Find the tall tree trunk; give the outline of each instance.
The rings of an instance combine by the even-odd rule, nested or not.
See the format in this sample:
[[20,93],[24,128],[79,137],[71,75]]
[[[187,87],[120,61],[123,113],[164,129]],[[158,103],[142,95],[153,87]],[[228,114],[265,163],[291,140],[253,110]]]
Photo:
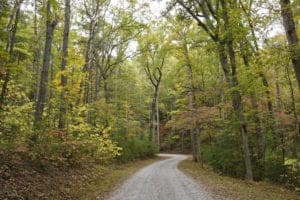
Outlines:
[[[242,1],[240,1],[240,4],[245,15],[250,28],[252,38],[253,44],[254,42],[254,47],[252,47],[253,53],[257,55],[259,55],[259,49],[256,35],[255,34],[254,24],[253,23],[251,17],[251,10],[249,11],[246,9]],[[260,77],[262,81],[263,86],[265,87],[265,91],[267,99],[267,102],[269,114],[270,120],[271,118],[274,122],[274,115],[273,117],[274,112],[273,110],[273,106],[270,89],[269,83],[266,76],[265,75],[261,70],[258,74]],[[276,135],[274,124],[272,122],[272,125],[270,127],[271,130],[273,135]],[[250,9],[253,4],[251,2]]]
[[87,74],[83,83],[84,93],[84,103],[87,104],[91,102],[91,97],[90,99],[91,93],[91,86],[92,70],[92,66],[93,48],[94,50],[93,45],[94,40],[96,25],[96,21],[93,19],[91,19],[89,27],[89,35],[87,43],[87,46],[85,54],[85,62],[83,70]]
[[[151,107],[151,114],[150,119],[151,117],[150,124],[150,138],[154,144],[160,145],[159,144],[159,115],[158,104],[159,88],[162,76],[162,69],[164,65],[165,58],[163,58],[161,63],[160,66],[155,67],[154,71],[151,71],[149,63],[147,61],[147,64],[144,69],[145,69],[146,74],[150,81],[154,89],[154,92]],[[154,57],[152,57],[153,61],[153,65],[154,63]],[[155,73],[158,72],[158,73],[156,76]],[[156,134],[156,138],[155,136]]]
[[[268,125],[271,131],[273,137],[277,140],[277,138],[281,137],[282,134],[274,117],[274,110],[271,95],[269,83],[265,75],[261,70],[258,74],[262,81],[262,83],[265,89],[265,92],[267,99],[268,114],[270,119],[271,119],[271,124]],[[258,55],[259,61],[258,59],[259,63],[261,58],[259,56],[260,54],[256,34],[255,36],[255,31],[253,23],[251,19],[251,11],[247,11],[245,7],[241,1],[240,0],[240,4],[244,13],[245,13],[251,32],[252,39],[254,43],[254,47],[252,47],[252,52],[253,50],[254,55]],[[266,145],[261,142],[260,141],[259,149],[260,147],[259,152],[262,152],[258,154],[260,158],[259,164],[261,169],[263,163],[262,162],[263,160],[261,156],[263,155],[263,149],[264,147],[264,150]],[[278,82],[278,80],[276,80],[276,90],[278,95],[277,96],[275,97],[279,97],[278,101],[281,98],[278,96],[280,94],[280,90]],[[266,140],[261,137],[261,141]],[[262,177],[261,175],[258,177]],[[246,37],[245,40],[247,40]]]
[[[17,29],[18,24],[20,16],[20,10],[23,0],[16,0],[14,7],[12,10],[10,17],[9,22],[7,26],[8,35],[8,39],[6,47],[6,51],[8,52],[9,56],[9,62],[13,62],[13,54],[16,37]],[[0,97],[0,110],[1,112],[7,93],[8,84],[10,79],[10,69],[7,69],[7,71],[4,77],[4,81],[3,83],[1,92]]]
[[33,98],[36,103],[38,96],[39,83],[40,67],[39,65],[40,61],[40,47],[39,43],[40,43],[38,31],[38,26],[37,13],[38,11],[37,0],[35,0],[34,3],[34,28],[33,26],[34,31],[34,35],[33,60],[33,67],[34,81],[32,87],[32,100]]
[[[234,87],[238,86],[238,82],[237,77],[236,70],[235,53],[234,53],[232,41],[227,42],[219,41],[221,40],[217,41],[216,41],[218,45],[218,50],[220,63],[224,73],[225,79],[227,83],[230,87]],[[252,165],[251,166],[250,152],[248,139],[248,135],[243,112],[241,96],[239,92],[240,91],[235,90],[232,94],[232,101],[233,107],[235,111],[240,124],[240,127],[239,127],[242,138],[244,154],[244,159],[246,170],[246,179],[249,180],[253,180]],[[231,67],[231,75],[230,72],[228,62],[227,54],[226,50],[225,45],[227,45],[229,50],[230,63]]]
[[182,131],[180,132],[181,138],[181,153],[184,153],[184,131]]
[[[242,136],[242,140],[244,153],[244,157],[246,172],[246,179],[252,181],[253,179],[252,166],[251,164],[250,151],[248,139],[248,135],[246,123],[244,117],[242,102],[241,96],[239,91],[238,90],[234,90],[232,94],[233,96],[233,107],[236,113],[237,118],[239,122],[240,130]],[[228,44],[228,48],[231,66],[232,76],[232,83],[233,87],[237,87],[238,85],[237,73],[236,68],[235,55],[233,47],[232,41],[229,40],[227,46]]]
[[[262,131],[262,125],[261,120],[259,116],[259,113],[257,100],[257,96],[255,92],[256,91],[251,91],[250,95],[252,110],[253,108],[254,113],[253,117],[255,125],[255,130],[257,137],[258,145],[257,143],[258,148],[257,155],[259,172],[258,179],[260,180],[263,178],[264,172],[265,149],[266,145],[265,136]],[[250,68],[249,57],[248,59],[249,55],[247,53],[247,46],[242,42],[240,42],[240,46],[244,64],[248,69]]]
[[41,123],[42,117],[45,105],[46,100],[46,96],[48,85],[48,78],[50,64],[51,52],[52,43],[54,30],[58,22],[58,20],[55,16],[55,19],[51,20],[51,1],[49,0],[47,1],[46,18],[46,36],[44,54],[43,59],[43,63],[40,81],[39,89],[39,93],[37,103],[36,101],[35,119],[34,123],[36,127]]
[[[96,67],[95,71],[96,69],[95,80],[95,99],[93,100],[98,101],[100,98],[100,83],[101,79],[100,75],[100,71],[99,67],[100,69],[99,62],[99,56],[96,56],[97,69]],[[116,93],[117,95],[117,92]]]
[[223,70],[226,82],[230,87],[231,84],[230,75],[230,71],[228,63],[228,59],[225,47],[226,45],[224,41],[219,41],[221,40],[217,41],[217,45],[219,57],[219,61],[222,69]]
[[[188,93],[189,97],[189,109],[191,121],[196,117],[195,115],[194,98],[195,100],[194,89],[194,80],[192,66],[188,50],[187,44],[186,41],[183,47],[184,49],[184,54],[186,61],[186,68],[187,76],[189,80],[189,89]],[[194,126],[190,128],[191,139],[193,156],[193,160],[196,162],[202,162],[201,155],[201,149],[200,143],[201,145],[200,136],[200,129],[197,122],[191,126]]]
[[282,110],[283,108],[283,104],[281,96],[281,92],[278,78],[278,75],[276,75],[275,88],[276,86],[276,106],[278,110]]
[[151,139],[154,144],[156,143],[156,138],[157,140],[156,135],[157,131],[156,130],[156,104],[157,106],[156,100],[157,102],[158,88],[156,87],[154,87],[154,94],[152,99],[151,108],[151,112],[150,127]]
[[300,50],[299,39],[296,30],[293,13],[291,6],[292,6],[290,0],[280,0],[281,12],[282,17],[287,39],[288,41],[290,53],[291,58],[295,73],[298,84],[298,88],[300,89]]
[[196,160],[199,164],[200,162],[202,167],[203,167],[202,150],[201,143],[201,136],[200,132],[201,134],[200,126],[197,122],[196,124],[195,133],[195,138],[196,148],[197,146],[196,151]]
[[103,84],[104,92],[105,102],[108,102],[109,100],[109,96],[108,85],[107,78],[103,78]]
[[290,91],[290,92],[292,111],[294,117],[294,121],[295,133],[292,138],[293,139],[293,143],[292,150],[293,156],[297,158],[298,156],[299,145],[298,145],[300,141],[300,125],[298,120],[298,116],[296,108],[296,103],[295,94],[291,79],[290,77],[289,66],[285,66],[286,76],[287,78]]
[[67,76],[64,74],[66,69],[68,54],[69,31],[70,27],[70,17],[71,13],[70,0],[65,0],[65,20],[63,38],[62,56],[61,65],[61,71],[62,73],[61,78],[61,82],[62,90],[60,96],[60,106],[59,121],[58,128],[61,129],[65,129],[66,124],[67,104],[66,97],[65,97],[67,81]]
[[[159,108],[159,91],[157,91],[157,95],[156,100],[156,129],[157,141],[157,145],[160,151],[160,123]],[[160,88],[156,89],[158,90]]]
[[[247,128],[246,123],[244,118],[244,114],[241,95],[239,91],[235,88],[232,93],[232,98],[233,106],[239,125],[240,132],[242,136],[243,149],[244,153],[244,159],[246,171],[246,179],[252,181],[253,179],[252,165],[251,163],[250,150],[249,145]],[[223,17],[225,29],[226,34],[227,32],[226,40],[226,44],[228,49],[228,53],[230,61],[231,71],[231,77],[232,85],[233,87],[237,87],[239,85],[237,75],[237,68],[234,48],[233,44],[233,40],[230,28],[230,24],[229,19],[227,3],[223,0],[220,0],[222,6],[223,12]]]

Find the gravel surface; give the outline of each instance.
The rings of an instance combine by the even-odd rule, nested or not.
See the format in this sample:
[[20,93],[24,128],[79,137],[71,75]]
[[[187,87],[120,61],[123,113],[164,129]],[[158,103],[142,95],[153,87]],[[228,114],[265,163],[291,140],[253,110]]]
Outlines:
[[111,196],[110,200],[211,200],[212,198],[208,192],[202,187],[192,179],[188,177],[180,171],[178,170],[177,166],[179,162],[187,158],[188,157],[184,155],[164,154],[159,154],[159,156],[170,157],[164,160],[156,162],[142,169],[135,174],[129,179],[116,191]]

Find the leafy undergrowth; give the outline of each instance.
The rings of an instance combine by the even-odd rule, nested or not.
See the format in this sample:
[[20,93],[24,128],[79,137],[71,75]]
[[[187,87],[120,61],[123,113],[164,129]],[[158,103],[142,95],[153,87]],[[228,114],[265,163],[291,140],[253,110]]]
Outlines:
[[179,168],[184,172],[203,183],[212,194],[214,199],[218,199],[251,200],[265,200],[269,199],[274,200],[300,200],[300,195],[288,190],[281,186],[265,182],[249,182],[229,177],[221,176],[217,174],[210,169],[206,166],[202,167],[198,164],[194,162],[190,159],[184,161],[179,164]]
[[28,199],[32,200],[37,199],[41,200],[46,199],[56,200],[57,199],[69,200],[74,199],[82,199],[86,200],[93,199],[105,199],[106,195],[115,187],[138,169],[161,158],[154,157],[150,159],[133,161],[126,164],[111,164],[106,166],[93,164],[86,164],[79,167],[69,167],[65,169],[61,167],[56,167],[52,166],[46,162],[41,167],[33,163],[26,162],[18,163],[17,162],[12,165],[0,168],[0,199],[15,199],[19,200],[24,199]]

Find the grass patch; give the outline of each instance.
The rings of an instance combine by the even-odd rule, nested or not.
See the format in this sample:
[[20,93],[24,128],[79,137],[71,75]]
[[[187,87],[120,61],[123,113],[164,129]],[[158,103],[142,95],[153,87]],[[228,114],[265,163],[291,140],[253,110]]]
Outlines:
[[205,165],[203,169],[199,164],[197,164],[190,159],[184,161],[179,164],[179,169],[191,176],[205,185],[206,189],[212,193],[214,199],[219,199],[252,200],[269,200],[267,199],[276,200],[300,200],[300,195],[287,189],[282,186],[273,184],[266,182],[249,182],[242,180],[229,177],[222,176],[214,172]]

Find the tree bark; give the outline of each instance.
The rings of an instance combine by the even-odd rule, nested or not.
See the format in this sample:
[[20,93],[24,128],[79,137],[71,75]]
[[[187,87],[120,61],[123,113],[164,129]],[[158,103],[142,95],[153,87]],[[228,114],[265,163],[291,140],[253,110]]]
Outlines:
[[290,77],[289,66],[285,66],[286,75],[288,82],[290,92],[291,102],[292,106],[291,104],[292,112],[294,117],[294,121],[295,133],[292,138],[293,140],[292,152],[293,156],[297,158],[298,156],[298,152],[299,148],[297,144],[299,144],[300,140],[300,125],[298,120],[298,116],[296,108],[296,105],[295,94],[291,79]]
[[217,43],[218,52],[219,56],[219,61],[222,69],[224,73],[226,83],[230,85],[231,85],[230,75],[230,71],[228,63],[228,58],[226,52],[225,46],[226,46],[225,42],[218,40]]
[[[76,103],[78,105],[79,105],[82,99],[83,104],[87,104],[91,103],[93,99],[92,96],[92,88],[93,82],[92,84],[93,68],[93,61],[92,63],[94,56],[94,42],[97,26],[97,25],[99,18],[100,1],[96,0],[92,0],[94,1],[84,1],[85,12],[86,16],[89,20],[89,24],[88,35],[85,53],[85,62],[82,70],[84,74],[84,77],[80,84],[79,96]],[[91,3],[91,5],[88,4]],[[88,115],[87,118],[89,118]]]
[[157,139],[156,135],[157,131],[156,124],[156,112],[158,91],[158,87],[154,86],[154,94],[152,99],[151,108],[151,116],[150,125],[151,139],[154,144],[156,143]]
[[96,26],[96,22],[95,19],[91,19],[89,29],[89,38],[88,36],[87,46],[85,54],[85,62],[83,70],[87,74],[84,81],[84,103],[87,104],[91,102],[91,85],[92,69],[92,65],[93,49],[94,49],[93,45],[95,33]]
[[300,50],[299,39],[296,30],[293,13],[290,0],[280,0],[281,12],[284,27],[289,47],[291,60],[293,65],[296,77],[298,83],[298,87],[300,90]]
[[[162,69],[164,65],[165,58],[162,58],[162,61],[160,65],[151,70],[150,67],[148,60],[146,66],[144,67],[146,74],[152,85],[154,89],[154,92],[151,107],[151,113],[150,128],[149,126],[150,132],[150,139],[155,145],[155,143],[159,146],[159,120],[158,100],[159,94],[159,87],[161,82],[162,76]],[[154,59],[155,53],[152,58],[153,64],[154,66]],[[158,72],[158,74],[155,73]]]
[[34,31],[33,58],[33,67],[34,81],[32,86],[31,97],[36,103],[38,96],[39,82],[40,68],[39,64],[40,64],[40,44],[38,28],[37,12],[38,12],[37,0],[35,0],[34,3],[34,28],[33,26]]
[[96,70],[95,79],[95,94],[94,98],[95,96],[94,100],[97,101],[100,99],[100,84],[101,82],[100,71],[99,67],[100,69],[99,62],[99,56],[96,55],[96,64],[97,66],[95,70]]
[[48,78],[50,64],[51,52],[52,43],[54,30],[59,20],[55,17],[52,21],[51,18],[51,1],[49,0],[47,1],[46,18],[46,36],[44,54],[43,59],[43,63],[40,81],[39,89],[39,93],[37,103],[36,101],[35,119],[34,123],[36,127],[41,123],[42,117],[45,105],[46,99],[46,95],[48,86],[48,82],[49,76]]
[[282,110],[283,108],[283,104],[281,96],[281,92],[278,78],[278,75],[276,75],[276,79],[275,83],[276,89],[276,106],[278,110]]
[[[232,97],[233,97],[232,101],[236,116],[239,123],[239,126],[242,137],[243,148],[244,154],[244,159],[246,171],[246,179],[252,181],[253,179],[252,165],[251,163],[250,150],[249,145],[247,128],[246,123],[244,118],[244,114],[241,95],[239,91],[236,89],[232,92]],[[226,35],[226,43],[228,50],[229,59],[230,59],[232,85],[233,87],[237,87],[239,84],[237,76],[237,68],[234,48],[232,34],[230,29],[230,25],[228,11],[227,3],[223,0],[220,0],[222,6],[223,12],[223,17]]]
[[[259,116],[258,105],[257,100],[257,96],[254,90],[250,92],[251,105],[254,112],[253,117],[255,125],[255,132],[257,136],[257,145],[258,147],[257,156],[259,172],[258,178],[260,181],[263,177],[264,173],[265,152],[266,144],[265,136],[262,131],[262,125],[261,120]],[[244,64],[247,69],[250,69],[249,56],[247,53],[246,45],[242,42],[240,42],[240,47],[243,59]]]
[[67,64],[68,52],[69,35],[70,23],[70,17],[71,13],[70,0],[65,0],[65,20],[63,38],[62,56],[61,65],[61,71],[62,73],[61,78],[61,82],[62,90],[60,96],[60,108],[59,119],[58,128],[63,130],[64,128],[65,130],[66,124],[67,104],[66,97],[65,97],[67,82],[67,76],[64,74],[66,69]]
[[[188,93],[189,99],[189,109],[191,121],[196,117],[195,115],[194,98],[195,100],[194,89],[194,81],[192,67],[189,55],[188,48],[186,42],[185,42],[183,47],[185,59],[186,59],[186,69],[187,75],[189,82],[189,89]],[[198,123],[197,122],[191,125],[193,126],[190,128],[191,140],[192,145],[193,159],[196,162],[202,162],[201,155],[201,151],[200,146],[201,142],[200,137],[200,130],[198,126]]]
[[[253,53],[256,53],[254,54],[259,55],[259,48],[256,35],[255,36],[255,31],[253,23],[251,20],[251,12],[247,12],[246,8],[245,7],[242,2],[241,0],[240,3],[242,9],[246,16],[250,29],[252,38],[254,45],[254,47],[252,47]],[[264,73],[263,72],[259,72],[258,74],[261,79],[263,84],[266,89],[265,93],[266,93],[268,109],[270,117],[273,119],[273,105],[271,97],[270,87],[267,79]]]
[[[156,104],[156,130],[157,140],[157,144],[160,151],[160,123],[159,108],[159,91],[157,91]],[[157,90],[159,89],[158,87]]]
[[[246,179],[252,181],[253,179],[252,167],[251,162],[249,145],[247,127],[245,122],[242,103],[242,99],[239,91],[235,89],[232,93],[233,99],[233,107],[236,113],[237,118],[239,123],[241,135],[242,135],[242,139],[244,154],[244,159],[246,171]],[[232,83],[233,87],[237,87],[239,85],[238,83],[236,67],[235,56],[232,41],[229,40],[227,44],[228,48],[231,66],[232,76]]]
[[107,78],[103,78],[103,86],[104,92],[105,102],[108,102],[109,100],[108,82]]
[[[23,0],[16,0],[14,7],[10,16],[9,23],[7,26],[8,35],[8,39],[6,47],[6,51],[8,52],[9,56],[9,62],[13,62],[13,57],[12,59],[13,54],[16,37],[17,29],[18,24],[20,16],[20,10]],[[1,92],[0,97],[0,110],[1,112],[7,93],[8,84],[10,79],[10,70],[8,69],[4,77],[4,81],[3,83]]]

